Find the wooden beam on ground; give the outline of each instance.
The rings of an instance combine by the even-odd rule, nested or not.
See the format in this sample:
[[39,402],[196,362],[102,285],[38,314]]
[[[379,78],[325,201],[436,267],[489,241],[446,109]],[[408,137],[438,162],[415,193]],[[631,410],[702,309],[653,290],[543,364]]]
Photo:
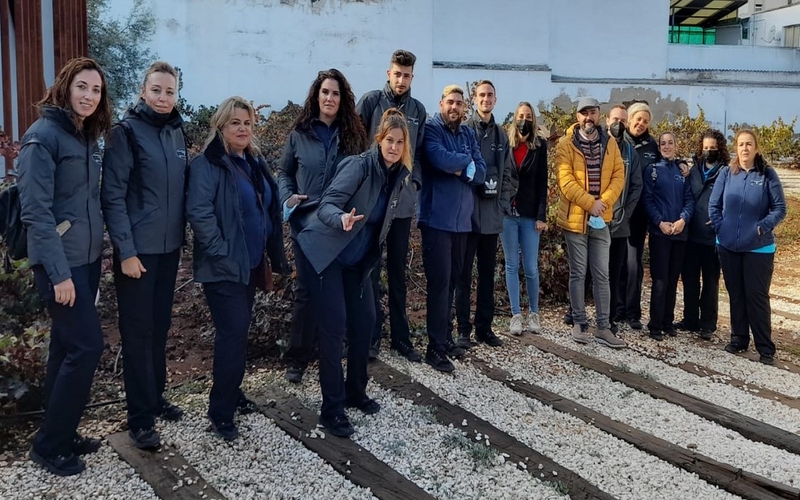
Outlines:
[[[521,465],[535,478],[552,480],[556,478],[568,487],[570,498],[574,500],[609,500],[615,498],[574,472],[560,465],[551,459],[531,448],[465,409],[447,402],[425,386],[412,380],[410,376],[399,371],[380,360],[369,364],[369,373],[377,383],[418,405],[430,406],[434,411],[435,418],[443,425],[452,425],[456,428],[465,430],[470,428],[490,437],[491,447],[508,455],[507,461]],[[469,425],[463,426],[464,420]]]
[[702,479],[729,492],[751,500],[767,500],[796,499],[800,498],[800,489],[790,487],[764,477],[712,459],[696,452],[686,449],[623,423],[614,420],[598,412],[543,388],[517,378],[512,378],[511,374],[471,354],[468,361],[486,376],[505,385],[516,392],[537,400],[559,411],[580,419],[632,445],[641,450],[687,471],[696,474]]
[[225,499],[225,496],[209,485],[195,469],[173,448],[163,446],[156,451],[140,450],[134,446],[127,432],[120,432],[107,437],[108,442],[120,457],[133,467],[137,474],[152,487],[158,497],[164,500],[200,500]]
[[252,394],[248,395],[258,406],[261,413],[273,420],[278,427],[329,463],[334,469],[356,485],[370,489],[373,495],[382,500],[402,500],[411,499],[434,500],[435,498],[352,440],[333,436],[326,429],[317,429],[318,416],[312,411],[308,409],[295,397],[278,387],[269,387],[260,395]]
[[689,411],[737,432],[746,438],[780,448],[796,454],[800,454],[800,436],[693,396],[681,392],[636,374],[625,371],[592,357],[570,349],[537,335],[526,335],[516,338],[522,343],[533,346],[544,352],[550,353],[606,376],[616,381],[657,398],[683,407]]

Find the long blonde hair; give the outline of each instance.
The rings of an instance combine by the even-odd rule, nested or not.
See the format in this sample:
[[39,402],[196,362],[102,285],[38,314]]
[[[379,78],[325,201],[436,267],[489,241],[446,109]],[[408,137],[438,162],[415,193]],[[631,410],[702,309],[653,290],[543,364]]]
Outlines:
[[411,147],[410,136],[405,115],[398,108],[389,108],[383,114],[374,138],[377,145],[394,129],[399,129],[403,132],[404,146],[403,155],[402,153],[401,162],[410,173],[413,167],[413,160],[411,152]]
[[[246,110],[254,127],[256,122],[255,110],[251,103],[238,96],[233,96],[224,100],[218,107],[210,121],[210,132],[205,143],[206,148],[215,138],[219,137],[223,142],[227,152],[228,146],[222,138],[222,128],[234,118],[236,108]],[[246,149],[246,153],[257,156],[261,154],[260,149],[255,142],[255,133],[251,138],[250,143]]]
[[529,135],[526,143],[529,149],[537,149],[541,144],[542,138],[539,133],[535,109],[528,101],[522,101],[516,106],[511,122],[507,127],[507,133],[510,147],[514,149],[520,144],[520,134],[516,124],[516,117],[520,108],[524,106],[528,107],[531,111],[533,127],[532,125],[532,131]]

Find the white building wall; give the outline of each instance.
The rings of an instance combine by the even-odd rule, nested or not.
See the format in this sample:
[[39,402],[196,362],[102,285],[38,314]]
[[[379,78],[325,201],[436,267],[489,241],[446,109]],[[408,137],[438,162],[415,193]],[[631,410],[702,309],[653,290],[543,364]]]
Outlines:
[[[750,36],[749,43],[757,46],[776,47],[784,47],[783,36],[783,27],[793,25],[800,24],[800,1],[796,1],[790,6],[786,6],[785,1],[782,7],[771,10],[765,10],[761,12],[752,14],[749,18]],[[790,48],[786,48],[786,50],[797,50]],[[748,41],[743,41],[743,43],[748,43]]]
[[[735,78],[723,84],[671,81],[670,67],[799,71],[797,54],[754,47],[683,47],[667,44],[668,3],[661,0],[618,0],[600,3],[592,0],[538,0],[534,2],[461,0],[236,0],[148,0],[159,22],[151,47],[158,56],[183,69],[183,95],[192,105],[212,105],[235,93],[280,110],[288,100],[301,104],[318,70],[337,67],[347,74],[357,98],[367,91],[384,86],[390,54],[399,47],[413,51],[417,57],[412,93],[432,114],[437,112],[441,89],[452,82],[462,85],[485,77],[496,83],[498,98],[496,116],[502,120],[522,99],[547,106],[556,98],[563,108],[588,93],[605,102],[645,97],[653,104],[656,120],[675,112],[696,114],[700,104],[713,125],[722,128],[733,122],[769,123],[781,115],[790,121],[797,112],[791,103],[800,101],[800,88],[762,88],[755,73],[753,85],[737,85]],[[130,11],[132,0],[109,0],[112,15],[120,18]],[[781,84],[771,73],[769,84]]]

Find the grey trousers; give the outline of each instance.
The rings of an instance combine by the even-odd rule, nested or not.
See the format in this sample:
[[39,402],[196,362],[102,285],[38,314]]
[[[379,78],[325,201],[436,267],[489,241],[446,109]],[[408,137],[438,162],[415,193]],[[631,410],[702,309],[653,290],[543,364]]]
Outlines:
[[609,255],[611,239],[608,227],[600,229],[587,228],[587,234],[564,231],[568,252],[568,258],[570,270],[569,285],[569,292],[574,324],[587,324],[585,304],[585,281],[588,267],[590,267],[593,281],[593,292],[596,305],[596,321],[598,330],[609,328],[610,302],[609,269]]

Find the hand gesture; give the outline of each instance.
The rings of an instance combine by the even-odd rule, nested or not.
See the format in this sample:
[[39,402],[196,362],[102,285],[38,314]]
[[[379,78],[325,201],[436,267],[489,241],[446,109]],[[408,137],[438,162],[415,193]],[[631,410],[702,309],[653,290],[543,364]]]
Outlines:
[[344,231],[349,232],[353,227],[356,222],[364,218],[364,214],[356,215],[356,210],[354,207],[351,212],[342,214],[341,217],[343,229]]
[[139,279],[143,273],[147,272],[140,260],[137,256],[133,256],[126,259],[121,262],[121,269],[123,274],[128,277],[135,279]]
[[286,204],[287,208],[292,208],[298,205],[309,197],[306,195],[294,194],[287,199]]
[[55,299],[56,302],[62,305],[68,305],[69,307],[73,307],[76,299],[76,293],[73,281],[69,278],[61,283],[54,285]]
[[689,165],[685,162],[681,161],[678,165],[680,169],[681,173],[683,177],[687,177],[689,175],[690,169]]

